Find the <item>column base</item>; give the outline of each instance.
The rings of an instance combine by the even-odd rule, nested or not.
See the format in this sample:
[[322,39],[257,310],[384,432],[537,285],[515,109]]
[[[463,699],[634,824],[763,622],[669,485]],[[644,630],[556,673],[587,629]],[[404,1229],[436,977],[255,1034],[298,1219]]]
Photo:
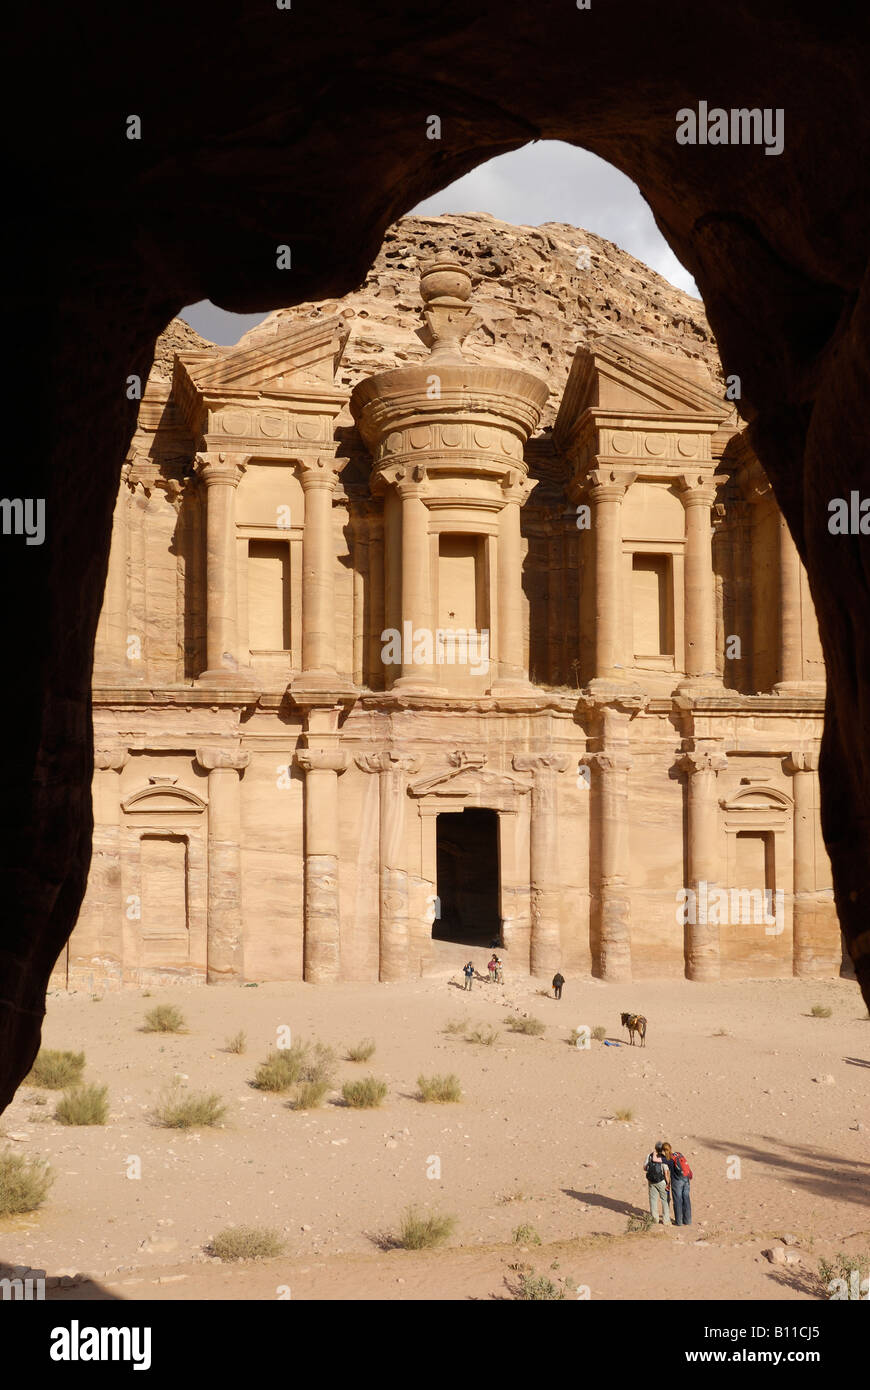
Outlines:
[[298,703],[339,703],[353,701],[359,693],[356,687],[345,677],[332,670],[311,670],[304,671],[292,681],[288,688],[289,695]]
[[537,693],[534,686],[528,678],[520,675],[515,676],[506,675],[493,680],[486,693],[492,695],[514,695],[530,697]]
[[824,682],[806,681],[779,681],[774,684],[772,688],[773,693],[791,696],[817,697],[825,695],[825,686]]
[[242,688],[246,690],[258,689],[260,685],[257,675],[251,668],[218,668],[205,670],[196,679],[196,684],[218,689],[227,688]]
[[678,684],[673,691],[673,695],[708,696],[723,696],[727,693],[723,680],[714,674],[705,674],[697,676],[685,676]]
[[411,676],[399,676],[390,688],[392,692],[409,695],[434,696],[443,696],[447,693],[445,689],[437,685],[435,680],[415,674]]

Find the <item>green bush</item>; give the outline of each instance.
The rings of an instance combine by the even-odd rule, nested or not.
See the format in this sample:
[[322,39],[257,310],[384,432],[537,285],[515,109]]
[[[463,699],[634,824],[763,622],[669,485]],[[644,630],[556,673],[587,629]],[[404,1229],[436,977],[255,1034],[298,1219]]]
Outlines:
[[524,1018],[511,1015],[504,1019],[511,1032],[538,1037],[543,1035],[545,1031],[545,1024],[540,1019],[533,1017]]
[[634,1117],[634,1111],[630,1108],[623,1108],[615,1111],[614,1114],[614,1120],[627,1123],[632,1121]]
[[376,1045],[373,1039],[366,1038],[347,1050],[347,1060],[355,1062],[364,1062],[369,1060],[373,1055],[376,1049]]
[[532,1225],[526,1223],[517,1226],[513,1233],[513,1242],[519,1245],[540,1245],[541,1241],[540,1237]]
[[239,1032],[226,1040],[225,1049],[228,1053],[237,1054],[245,1054],[247,1047],[247,1041],[246,1034],[242,1029]]
[[67,1090],[58,1104],[54,1116],[62,1125],[74,1126],[105,1125],[109,1116],[108,1093],[107,1085],[83,1085]]
[[556,1284],[545,1275],[522,1273],[519,1278],[519,1290],[517,1294],[517,1299],[527,1301],[564,1301],[566,1297],[565,1289]]
[[444,1032],[451,1036],[463,1035],[466,1031],[468,1027],[468,1021],[460,1019],[455,1019],[447,1021],[444,1028]]
[[422,1214],[415,1206],[409,1206],[402,1215],[398,1243],[401,1247],[410,1250],[417,1250],[437,1247],[447,1240],[455,1228],[456,1220],[453,1216],[434,1214]]
[[226,1113],[226,1107],[216,1093],[194,1093],[186,1096],[177,1086],[172,1088],[161,1098],[156,1108],[156,1118],[163,1127],[182,1129],[201,1127],[209,1127],[217,1125]]
[[85,1065],[85,1052],[77,1053],[47,1049],[40,1049],[31,1071],[25,1079],[25,1084],[50,1089],[63,1089],[79,1084]]
[[272,1258],[282,1254],[284,1250],[284,1243],[277,1233],[267,1228],[242,1226],[227,1228],[214,1237],[208,1248],[210,1253],[223,1261],[260,1260]]
[[820,1004],[814,1004],[811,1009],[811,1016],[817,1018],[827,1018],[831,1017],[833,1012],[831,1008]]
[[444,1103],[457,1102],[461,1100],[461,1087],[458,1077],[454,1074],[447,1075],[434,1075],[428,1078],[422,1075],[418,1077],[417,1082],[423,1101],[430,1102]]
[[326,1080],[316,1080],[314,1081],[306,1081],[300,1084],[294,1104],[294,1108],[298,1110],[306,1110],[319,1107],[330,1088],[330,1082]]
[[297,1042],[290,1048],[276,1050],[270,1053],[264,1062],[259,1065],[252,1084],[258,1089],[271,1092],[283,1092],[304,1079],[303,1075],[307,1059],[307,1048]]
[[474,1044],[478,1044],[486,1046],[491,1046],[495,1044],[500,1036],[497,1030],[491,1027],[487,1028],[479,1027],[467,1034],[467,1041]]
[[333,1077],[336,1063],[336,1055],[333,1049],[319,1042],[313,1046],[310,1053],[306,1045],[302,1045],[304,1049],[304,1056],[301,1073],[302,1081],[314,1084],[327,1083],[327,1088]]
[[607,1035],[607,1030],[605,1026],[597,1025],[592,1030],[592,1037],[595,1041],[602,1042],[604,1041]]
[[41,1160],[8,1152],[0,1153],[0,1216],[13,1215],[34,1211],[43,1203],[54,1180],[54,1176],[48,1164]]
[[146,1014],[143,1031],[147,1032],[170,1033],[179,1033],[187,1031],[184,1017],[178,1008],[172,1005],[165,1004],[156,1006]]
[[386,1083],[377,1079],[373,1075],[360,1080],[345,1083],[342,1088],[343,1099],[347,1105],[353,1108],[375,1108],[380,1106],[387,1094],[388,1088]]

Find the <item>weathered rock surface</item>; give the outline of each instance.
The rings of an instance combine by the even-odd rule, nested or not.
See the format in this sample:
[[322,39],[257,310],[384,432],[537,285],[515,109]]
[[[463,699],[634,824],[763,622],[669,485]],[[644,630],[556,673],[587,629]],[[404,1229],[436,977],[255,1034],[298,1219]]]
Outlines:
[[547,223],[537,227],[512,225],[485,214],[402,217],[390,230],[362,287],[343,297],[277,310],[241,339],[246,346],[265,342],[299,319],[340,314],[350,331],[339,380],[352,387],[367,376],[425,359],[427,351],[417,335],[419,324],[419,269],[421,261],[448,249],[466,263],[474,279],[474,314],[482,321],[465,341],[463,351],[471,360],[493,362],[502,354],[545,372],[552,391],[539,428],[552,426],[576,349],[602,333],[621,336],[641,346],[655,345],[703,363],[717,380],[721,374],[718,352],[700,301],[681,291],[610,241],[566,224]]

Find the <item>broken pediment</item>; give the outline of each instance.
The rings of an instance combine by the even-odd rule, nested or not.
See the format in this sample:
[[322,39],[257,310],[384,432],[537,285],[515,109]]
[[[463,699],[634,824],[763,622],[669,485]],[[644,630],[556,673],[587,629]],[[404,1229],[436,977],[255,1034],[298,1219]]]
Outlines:
[[254,345],[233,347],[223,351],[200,351],[177,354],[175,361],[173,394],[189,415],[187,404],[243,397],[333,395],[335,375],[347,341],[348,331],[341,318],[333,318],[294,325],[276,336],[258,340]]
[[488,771],[478,765],[463,762],[446,770],[417,779],[408,785],[409,794],[418,798],[431,795],[451,800],[462,801],[472,805],[486,806],[515,800],[517,796],[531,791],[531,780],[513,776],[509,774]]
[[603,336],[576,352],[554,429],[554,439],[559,449],[567,446],[583,412],[590,408],[632,416],[664,415],[682,419],[700,417],[713,422],[726,419],[731,413],[731,405],[722,399],[703,363],[650,349],[642,349],[625,339]]

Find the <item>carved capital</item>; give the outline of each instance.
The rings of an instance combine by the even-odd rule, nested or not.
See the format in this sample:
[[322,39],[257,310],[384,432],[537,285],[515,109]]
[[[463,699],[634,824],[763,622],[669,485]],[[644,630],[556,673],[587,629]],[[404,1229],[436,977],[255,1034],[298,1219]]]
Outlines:
[[796,750],[790,752],[785,761],[785,769],[789,774],[806,773],[817,773],[819,766],[819,752],[809,750]]
[[681,754],[678,759],[678,764],[689,776],[704,772],[717,774],[727,768],[727,756],[723,753],[710,750],[698,750]]
[[318,455],[308,458],[295,459],[303,492],[319,489],[333,491],[338,483],[339,475],[348,463],[348,458],[338,458],[328,455]]
[[724,478],[704,472],[694,472],[682,474],[679,479],[680,496],[685,508],[696,506],[702,506],[711,507],[715,499],[717,488]]
[[196,760],[203,769],[210,771],[218,769],[233,769],[240,772],[249,765],[250,753],[239,749],[215,747],[197,748],[195,756]]
[[628,773],[632,766],[632,760],[627,753],[612,749],[587,754],[582,757],[580,761],[598,769],[602,773]]
[[247,467],[247,459],[244,455],[221,453],[197,453],[194,463],[194,471],[207,487],[218,485],[237,487]]
[[120,772],[129,760],[129,753],[127,749],[121,747],[99,746],[94,748],[94,770],[105,771],[111,770]]
[[416,755],[401,754],[391,751],[383,751],[358,755],[355,760],[359,768],[370,773],[401,773],[412,774],[418,771],[421,764],[421,758]]
[[339,775],[347,769],[347,755],[344,751],[337,749],[300,749],[295,754],[296,763],[304,772],[319,771],[330,771]]
[[428,490],[428,480],[427,471],[424,466],[417,464],[403,466],[396,469],[393,480],[397,493],[403,502],[407,499],[422,497]]
[[589,471],[586,476],[585,484],[590,500],[594,503],[611,500],[621,501],[627,489],[637,479],[637,470],[609,467],[601,467]]

